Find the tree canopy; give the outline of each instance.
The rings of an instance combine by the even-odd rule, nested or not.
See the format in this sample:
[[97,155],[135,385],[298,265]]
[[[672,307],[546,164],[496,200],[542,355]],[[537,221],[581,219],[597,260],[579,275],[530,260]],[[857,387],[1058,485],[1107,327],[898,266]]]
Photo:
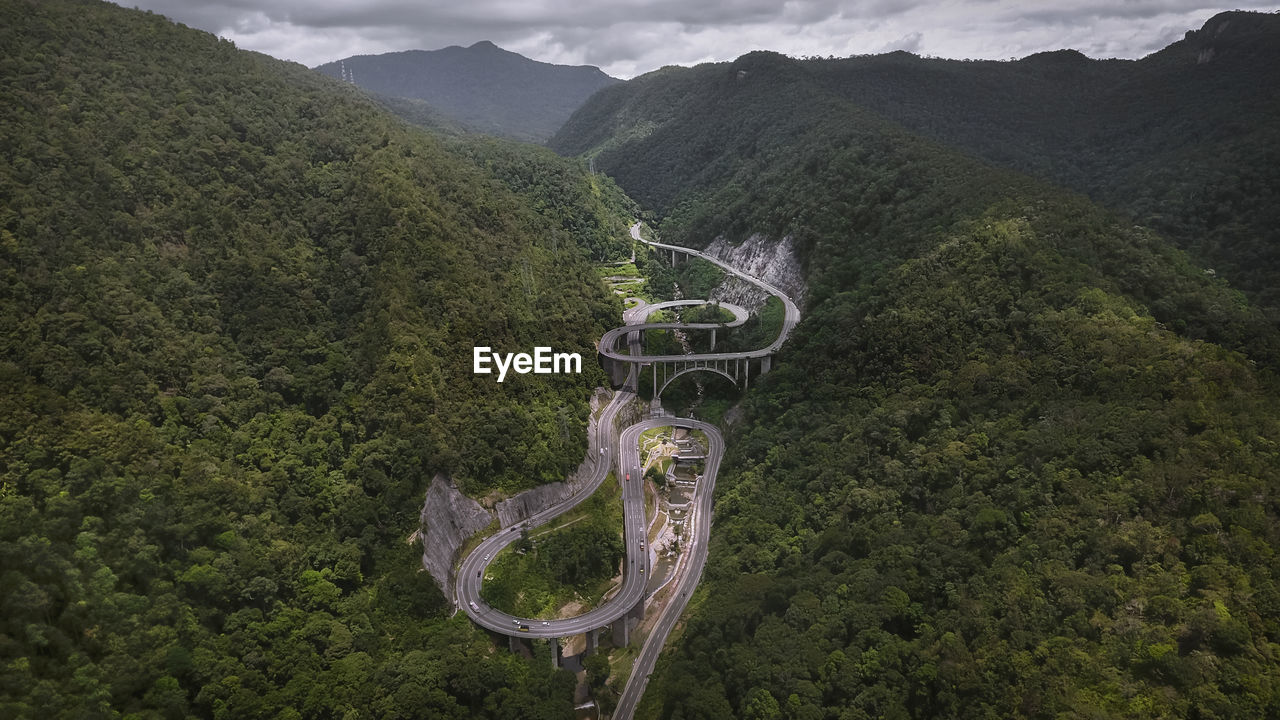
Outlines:
[[481,343],[514,353],[541,344],[591,357],[594,341],[620,310],[589,266],[592,256],[621,255],[630,208],[608,181],[545,151],[465,138],[442,139],[406,125],[352,87],[145,13],[93,1],[0,1],[0,125],[0,347],[0,715],[7,717],[562,717],[571,714],[571,677],[542,660],[492,653],[491,641],[451,608],[424,571],[413,537],[428,479],[447,472],[473,493],[517,490],[562,477],[584,457],[588,394],[603,377],[590,361],[581,375],[493,378],[471,375],[471,346]]

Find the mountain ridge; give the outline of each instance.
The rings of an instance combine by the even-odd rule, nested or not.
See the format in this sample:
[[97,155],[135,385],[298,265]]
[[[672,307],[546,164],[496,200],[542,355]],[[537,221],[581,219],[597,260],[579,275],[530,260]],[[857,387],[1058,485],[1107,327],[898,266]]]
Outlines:
[[442,472],[477,495],[562,479],[586,453],[587,400],[602,372],[497,382],[471,373],[471,346],[482,343],[513,350],[541,344],[586,355],[620,309],[587,260],[622,256],[631,209],[610,182],[544,148],[499,139],[436,135],[405,125],[358,89],[147,13],[93,0],[0,0],[0,113],[6,156],[0,175],[0,717],[566,717],[572,714],[572,678],[547,663],[496,653],[484,633],[459,617],[422,570],[421,509],[428,479]]
[[[1280,308],[1280,204],[1266,199],[1280,194],[1280,141],[1280,15],[1231,11],[1218,14],[1170,45],[1139,60],[1090,59],[1072,50],[1050,51],[1011,61],[926,59],[904,52],[833,59],[793,59],[806,76],[833,94],[915,133],[997,165],[1017,170],[1084,194],[1164,233],[1265,307]],[[597,167],[609,169],[612,149],[625,136],[661,132],[665,109],[680,101],[699,102],[689,90],[699,68],[687,68],[679,83],[651,73],[606,90],[579,109],[548,144],[562,153],[597,155]]]
[[[1210,190],[1231,176],[1201,178],[1216,119],[1228,115],[1256,143],[1237,171],[1262,177],[1222,213],[1241,242],[1266,223],[1268,137],[1266,67],[1236,78],[1234,60],[1268,50],[1244,42],[1206,65],[1188,47],[1145,61],[1090,61],[1068,51],[1010,62],[933,60],[904,54],[836,60],[792,59],[769,52],[642,78],[603,91],[583,106],[549,144],[561,152],[588,157],[652,214],[660,237],[679,245],[789,238],[804,264],[809,288],[805,316],[769,373],[754,383],[727,441],[705,580],[680,639],[652,677],[638,717],[1016,717],[1257,718],[1280,712],[1280,666],[1269,649],[1280,633],[1280,506],[1271,500],[1280,488],[1280,333],[1271,317],[1232,285],[1119,204],[1091,198],[1060,179],[1075,172],[1088,190],[1116,163],[1135,178],[1151,170],[1146,186],[1165,213],[1183,206],[1172,177],[1188,177]],[[1126,83],[1106,84],[1110,105],[1076,104],[1116,70]],[[1195,115],[1205,97],[1178,93],[1183,80],[1221,105]],[[1185,150],[1193,165],[1169,159]]]
[[372,93],[393,98],[408,98],[426,102],[432,109],[478,131],[534,142],[546,141],[593,92],[621,81],[590,65],[567,66],[537,61],[504,49],[485,39],[466,47],[454,45],[436,50],[410,50],[378,54],[352,56],[319,65],[313,69],[340,80],[351,81]]

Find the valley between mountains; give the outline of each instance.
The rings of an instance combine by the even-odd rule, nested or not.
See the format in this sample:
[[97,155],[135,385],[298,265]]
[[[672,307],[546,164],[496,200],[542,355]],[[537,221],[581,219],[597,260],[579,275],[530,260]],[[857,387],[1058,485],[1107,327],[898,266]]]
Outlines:
[[[1225,11],[1141,60],[1094,59],[1066,50],[995,63],[890,54],[804,59],[767,51],[617,80],[594,68],[540,64],[487,42],[429,52],[348,57],[314,70],[253,52],[156,14],[91,0],[0,0],[0,566],[0,716],[18,718],[937,718],[1266,718],[1280,716],[1280,314],[1276,203],[1280,187],[1280,15]],[[474,346],[510,354],[543,346],[582,357],[581,373],[484,375],[471,372]]]

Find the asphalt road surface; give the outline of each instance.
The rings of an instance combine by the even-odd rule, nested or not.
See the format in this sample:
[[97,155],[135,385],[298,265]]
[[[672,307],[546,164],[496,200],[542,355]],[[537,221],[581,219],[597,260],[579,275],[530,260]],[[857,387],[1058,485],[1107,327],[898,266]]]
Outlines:
[[590,481],[574,496],[531,517],[523,523],[502,529],[479,544],[463,561],[460,567],[456,586],[458,604],[477,624],[503,634],[543,638],[562,637],[586,632],[608,624],[625,614],[638,603],[645,586],[645,575],[638,573],[641,567],[647,568],[647,555],[638,548],[645,531],[645,520],[643,487],[638,471],[638,452],[635,448],[616,465],[619,481],[628,472],[632,472],[632,481],[623,481],[624,535],[627,551],[627,568],[620,591],[599,607],[575,618],[545,621],[513,616],[491,607],[480,598],[480,588],[487,566],[498,552],[519,539],[523,528],[535,529],[576,506],[596,491],[617,459],[617,452],[610,441],[615,417],[619,409],[635,395],[622,389],[617,393],[592,427],[588,454],[597,461]]
[[667,638],[679,619],[700,579],[707,556],[714,484],[724,449],[723,439],[717,428],[702,421],[665,418],[650,418],[629,429],[638,429],[637,434],[648,428],[670,425],[698,429],[706,433],[710,445],[704,467],[703,477],[695,486],[694,511],[689,516],[695,522],[693,536],[689,548],[688,564],[677,579],[669,601],[645,642],[637,658],[613,716],[614,720],[626,720],[632,717]]
[[[705,304],[705,300],[686,300],[648,305],[642,302],[624,313],[624,327],[608,331],[600,342],[601,353],[632,364],[627,380],[590,428],[588,455],[596,461],[588,482],[578,493],[514,526],[505,527],[481,542],[461,562],[456,587],[456,602],[477,624],[499,633],[513,636],[560,638],[602,628],[630,612],[642,599],[650,567],[648,550],[640,550],[647,528],[638,444],[640,432],[665,425],[703,430],[710,441],[703,476],[695,488],[693,520],[694,528],[687,564],[676,580],[671,597],[642,648],[613,718],[631,718],[662,648],[699,581],[706,560],[714,485],[724,448],[723,438],[714,426],[697,420],[666,417],[652,417],[622,430],[617,448],[610,442],[617,412],[633,399],[641,363],[666,360],[708,360],[764,357],[777,351],[799,320],[799,309],[783,291],[699,251],[641,239],[638,222],[630,228],[632,237],[655,247],[698,256],[782,299],[786,310],[781,334],[769,347],[754,351],[668,356],[640,356],[640,331],[650,328],[713,328],[738,326],[747,319],[745,311],[733,305],[721,305],[735,314],[733,322],[696,324],[661,323],[647,324],[641,322],[654,310],[675,306]],[[532,530],[555,519],[592,495],[606,478],[611,468],[622,485],[626,555],[622,587],[615,595],[594,609],[571,619],[542,620],[516,617],[493,608],[481,599],[480,590],[487,566],[500,551],[520,539],[522,529]],[[619,354],[612,348],[626,334],[632,354]]]
[[[639,235],[640,222],[631,225],[630,232],[634,239],[657,248],[673,250],[698,257],[713,263],[729,274],[742,279],[763,289],[779,298],[784,304],[785,310],[783,326],[777,339],[766,348],[738,353],[703,354],[688,356],[665,356],[658,359],[679,360],[730,359],[744,357],[760,357],[776,353],[800,319],[799,309],[785,292],[773,285],[730,266],[717,258],[693,249],[645,240]],[[633,361],[651,361],[655,358],[631,357]],[[626,360],[628,356],[616,358]]]

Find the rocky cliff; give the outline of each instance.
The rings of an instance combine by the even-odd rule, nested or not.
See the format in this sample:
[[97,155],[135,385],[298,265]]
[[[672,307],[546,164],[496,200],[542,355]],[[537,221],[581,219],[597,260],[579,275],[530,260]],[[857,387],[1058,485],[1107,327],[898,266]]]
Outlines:
[[[454,484],[442,475],[436,475],[428,489],[422,513],[423,565],[436,581],[447,598],[452,600],[454,596],[454,564],[459,549],[469,537],[486,528],[493,522],[494,513],[460,492]],[[500,527],[505,528],[522,522],[529,517],[568,498],[583,488],[590,481],[599,458],[599,448],[592,442],[587,456],[574,473],[563,482],[555,482],[525,491],[497,503],[495,509]],[[588,431],[590,438],[594,438],[598,410],[610,401],[611,395],[606,389],[598,388],[590,400],[591,416]]]
[[[716,239],[704,251],[738,269],[762,279],[778,287],[788,294],[797,305],[803,307],[806,288],[802,269],[790,236],[774,241],[756,233],[740,244],[732,246],[722,237]],[[768,296],[766,292],[742,280],[730,277],[711,293],[711,299],[740,305],[753,312],[758,311]]]
[[540,511],[564,500],[583,488],[590,479],[594,461],[588,461],[579,466],[578,470],[565,481],[546,484],[520,493],[496,504],[496,509],[502,528],[521,522]]
[[489,526],[493,516],[477,502],[461,493],[451,481],[441,474],[437,474],[429,486],[421,513],[423,548],[423,565],[440,587],[446,598],[452,602],[454,595],[454,561],[458,551],[467,538]]

